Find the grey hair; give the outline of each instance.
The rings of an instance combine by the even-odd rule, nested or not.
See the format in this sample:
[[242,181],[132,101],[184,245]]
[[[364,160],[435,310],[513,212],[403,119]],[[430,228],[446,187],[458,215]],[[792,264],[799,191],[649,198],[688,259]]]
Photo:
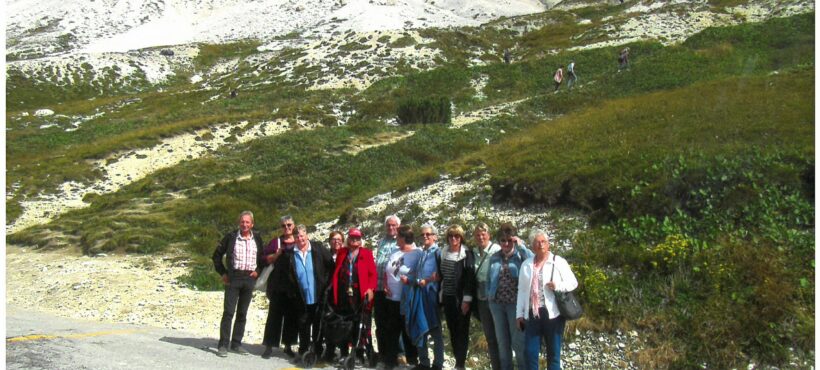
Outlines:
[[394,219],[397,223],[397,224],[401,225],[401,221],[399,217],[397,215],[393,214],[390,215],[389,215],[385,218],[384,222],[385,226],[391,219]]
[[282,222],[289,221],[293,221],[293,217],[290,215],[284,215],[286,216],[282,216],[279,221]]
[[296,226],[296,230],[299,232],[296,234],[300,234],[305,233],[303,234],[307,235],[307,228],[304,224],[300,224]]
[[433,234],[438,234],[438,231],[436,227],[430,223],[424,223],[426,224],[422,224],[420,228],[422,229],[429,228]]
[[246,211],[242,211],[239,215],[237,222],[241,221],[242,217],[247,216],[245,215],[250,216],[252,224],[253,222],[254,224],[254,216],[252,212],[247,210]]
[[534,243],[534,239],[539,236],[542,235],[545,237],[548,242],[549,240],[549,235],[544,231],[540,229],[536,228],[531,231],[529,235],[528,242],[529,240],[529,245],[533,245]]

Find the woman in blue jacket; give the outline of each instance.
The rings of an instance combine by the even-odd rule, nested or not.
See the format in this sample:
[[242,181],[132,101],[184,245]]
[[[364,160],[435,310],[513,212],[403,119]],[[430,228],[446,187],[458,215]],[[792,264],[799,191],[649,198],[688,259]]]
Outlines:
[[518,283],[520,268],[524,261],[533,256],[532,252],[526,248],[516,235],[516,228],[510,223],[503,223],[497,234],[497,241],[502,249],[490,257],[487,290],[487,295],[494,323],[499,352],[499,356],[502,370],[513,370],[512,353],[514,351],[519,370],[525,370],[524,351],[524,333],[519,330],[516,319],[516,305],[518,293]]

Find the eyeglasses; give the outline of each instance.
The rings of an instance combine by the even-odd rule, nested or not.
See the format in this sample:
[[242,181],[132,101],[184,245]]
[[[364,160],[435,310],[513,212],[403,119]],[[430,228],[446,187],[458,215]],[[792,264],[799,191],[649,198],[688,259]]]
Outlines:
[[281,224],[281,227],[285,228],[287,227],[289,228],[294,226],[295,225],[291,223],[287,223],[285,224]]
[[422,236],[425,237],[431,236],[435,236],[435,234],[433,233],[422,233]]
[[499,244],[508,243],[515,243],[514,239],[500,239],[498,240]]
[[349,240],[354,241],[360,241],[361,239],[361,237],[348,237]]

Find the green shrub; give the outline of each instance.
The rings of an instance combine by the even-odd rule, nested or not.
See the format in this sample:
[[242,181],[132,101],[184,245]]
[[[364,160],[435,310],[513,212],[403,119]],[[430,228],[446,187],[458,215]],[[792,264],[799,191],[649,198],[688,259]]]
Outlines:
[[432,97],[412,98],[403,100],[398,103],[397,112],[398,121],[402,124],[427,123],[440,123],[449,125],[452,119],[451,114],[451,103],[449,98],[437,96]]

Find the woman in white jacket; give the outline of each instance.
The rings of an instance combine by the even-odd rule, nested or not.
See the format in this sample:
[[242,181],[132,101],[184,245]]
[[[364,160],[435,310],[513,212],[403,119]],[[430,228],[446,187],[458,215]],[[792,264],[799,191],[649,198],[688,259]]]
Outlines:
[[538,370],[538,359],[542,337],[546,343],[548,364],[548,370],[557,370],[561,369],[560,360],[560,353],[562,338],[566,320],[560,314],[555,298],[554,291],[565,292],[572,291],[577,288],[578,283],[566,260],[551,253],[548,238],[544,231],[536,229],[530,233],[530,244],[535,255],[524,262],[521,267],[518,284],[518,294],[516,306],[516,316],[519,329],[524,331],[525,341],[525,353],[526,369],[533,370]]

